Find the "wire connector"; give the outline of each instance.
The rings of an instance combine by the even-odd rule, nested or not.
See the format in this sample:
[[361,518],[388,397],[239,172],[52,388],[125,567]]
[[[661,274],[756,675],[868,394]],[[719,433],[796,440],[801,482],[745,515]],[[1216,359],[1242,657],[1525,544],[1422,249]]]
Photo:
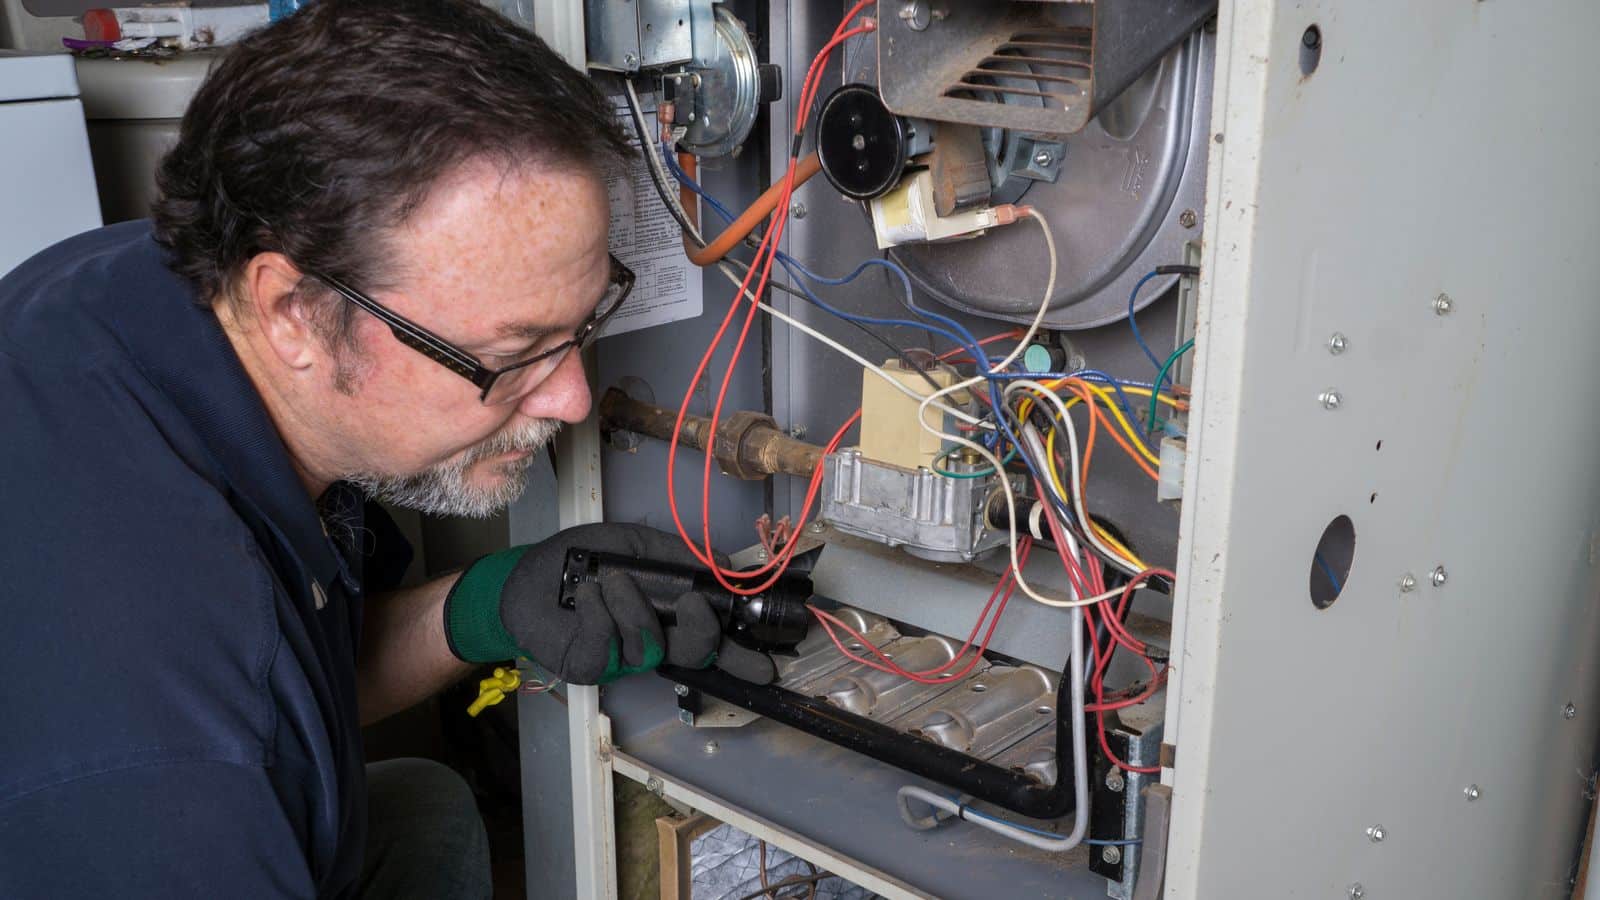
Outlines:
[[1027,216],[1032,212],[1032,208],[1026,205],[1010,204],[1003,204],[992,208],[999,226],[1010,225]]

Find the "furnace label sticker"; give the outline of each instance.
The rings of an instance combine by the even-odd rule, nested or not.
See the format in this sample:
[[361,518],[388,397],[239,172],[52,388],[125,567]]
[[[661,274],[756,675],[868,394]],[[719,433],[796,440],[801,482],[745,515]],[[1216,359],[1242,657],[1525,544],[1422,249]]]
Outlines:
[[[636,155],[622,175],[614,176],[607,182],[610,202],[609,244],[611,251],[637,274],[637,281],[630,297],[604,328],[601,336],[610,336],[699,316],[703,307],[703,285],[700,271],[689,261],[682,247],[681,231],[652,186],[648,165],[642,155]],[[621,125],[630,136],[635,134],[626,100],[618,96],[611,98]],[[641,96],[649,135],[657,132],[654,95]],[[638,150],[635,137],[629,142]]]

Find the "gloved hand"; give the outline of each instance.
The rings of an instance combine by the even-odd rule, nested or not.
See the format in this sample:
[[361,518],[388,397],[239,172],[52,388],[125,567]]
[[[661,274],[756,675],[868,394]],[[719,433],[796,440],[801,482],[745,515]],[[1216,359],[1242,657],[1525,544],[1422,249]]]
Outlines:
[[526,655],[561,679],[578,684],[603,684],[627,674],[648,671],[664,661],[679,667],[702,668],[713,664],[732,675],[760,684],[771,683],[776,670],[770,657],[727,640],[704,594],[693,592],[682,595],[676,602],[676,624],[664,630],[639,586],[627,574],[609,573],[598,582],[578,585],[573,610],[560,606],[561,577],[568,549],[578,548],[692,566],[699,565],[677,536],[639,525],[603,523],[571,527],[540,543],[515,547],[484,557],[469,567],[451,589],[444,606],[445,630],[453,654],[467,662],[495,662]]

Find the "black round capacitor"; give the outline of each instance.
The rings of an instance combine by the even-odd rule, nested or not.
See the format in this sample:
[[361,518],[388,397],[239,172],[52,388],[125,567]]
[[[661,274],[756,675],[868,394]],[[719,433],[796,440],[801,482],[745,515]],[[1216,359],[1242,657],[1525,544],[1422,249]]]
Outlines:
[[824,102],[818,120],[817,148],[822,170],[830,182],[843,194],[854,199],[871,199],[887,193],[898,183],[907,162],[908,136],[906,122],[886,109],[876,89],[864,84],[847,84],[833,91]]

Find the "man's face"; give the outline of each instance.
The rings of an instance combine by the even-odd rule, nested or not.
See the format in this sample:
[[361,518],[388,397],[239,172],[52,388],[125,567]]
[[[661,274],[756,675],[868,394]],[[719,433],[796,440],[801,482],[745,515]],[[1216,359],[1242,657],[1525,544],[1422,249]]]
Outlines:
[[[374,300],[475,356],[488,368],[503,368],[569,339],[593,311],[608,284],[607,198],[603,183],[589,173],[544,166],[511,168],[486,162],[470,164],[434,188],[428,200],[390,240],[396,267],[390,290],[373,292]],[[434,514],[484,516],[503,510],[521,491],[535,452],[563,423],[582,421],[592,400],[578,353],[571,352],[547,378],[505,404],[484,406],[475,385],[395,339],[387,327],[365,312],[356,313],[356,350],[347,352],[347,378],[332,379],[320,397],[352,463],[343,476],[366,488],[373,497]]]

